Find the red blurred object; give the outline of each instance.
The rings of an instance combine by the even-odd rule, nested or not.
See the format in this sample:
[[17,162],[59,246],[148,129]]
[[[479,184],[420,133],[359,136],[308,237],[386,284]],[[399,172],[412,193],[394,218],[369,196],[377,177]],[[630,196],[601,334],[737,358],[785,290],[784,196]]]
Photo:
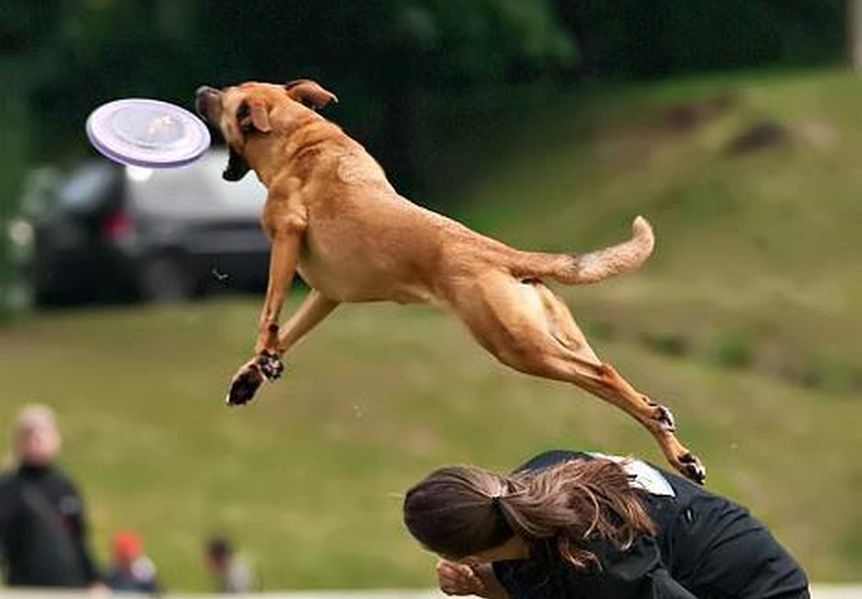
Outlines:
[[141,543],[140,536],[136,533],[132,531],[123,531],[114,536],[112,545],[114,557],[119,560],[129,561],[139,556],[141,552]]
[[111,241],[119,241],[129,236],[132,232],[133,228],[133,224],[131,216],[125,210],[118,210],[107,213],[101,220],[101,230],[105,238]]

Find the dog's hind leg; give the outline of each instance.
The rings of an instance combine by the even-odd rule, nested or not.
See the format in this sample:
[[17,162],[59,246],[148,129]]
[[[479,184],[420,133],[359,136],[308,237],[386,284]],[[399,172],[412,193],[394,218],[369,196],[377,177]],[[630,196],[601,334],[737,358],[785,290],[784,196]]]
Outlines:
[[339,303],[329,299],[316,290],[312,290],[289,320],[280,328],[276,323],[280,305],[275,313],[275,319],[270,321],[262,319],[262,331],[265,336],[259,341],[256,356],[242,366],[232,381],[227,400],[230,405],[246,403],[251,400],[264,380],[274,380],[280,377],[284,367],[280,357],[288,351],[312,329],[331,313]]
[[519,282],[501,273],[491,273],[456,292],[453,307],[480,343],[501,361],[513,368],[531,375],[573,383],[618,407],[633,417],[652,434],[668,460],[682,474],[699,483],[703,481],[706,472],[700,462],[676,437],[670,412],[638,391],[609,364],[602,361],[591,348],[563,302],[538,281]]
[[[573,352],[580,358],[591,364],[603,364],[588,343],[585,336],[575,321],[564,301],[543,284],[537,282],[533,284],[536,291],[540,296],[544,304],[551,334],[555,339],[567,349]],[[657,404],[644,395],[640,394],[652,412],[653,419],[661,423],[670,430],[675,430],[675,424],[672,412],[667,408]],[[603,366],[613,369],[608,364]],[[624,383],[626,380],[619,377]]]
[[330,314],[338,306],[339,302],[329,299],[316,289],[312,289],[303,302],[281,328],[278,338],[278,352],[281,356],[286,353],[308,333]]

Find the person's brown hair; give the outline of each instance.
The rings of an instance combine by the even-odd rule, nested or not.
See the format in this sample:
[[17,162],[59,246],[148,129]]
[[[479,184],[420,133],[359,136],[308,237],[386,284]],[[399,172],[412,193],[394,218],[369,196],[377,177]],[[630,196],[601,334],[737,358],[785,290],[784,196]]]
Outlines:
[[445,557],[458,559],[497,547],[516,535],[530,543],[545,540],[554,542],[562,557],[577,567],[583,568],[597,560],[593,553],[583,547],[586,541],[599,538],[607,539],[620,549],[627,549],[639,536],[656,533],[656,527],[644,508],[639,490],[632,488],[629,476],[618,463],[605,459],[574,459],[539,471],[503,476],[472,466],[447,467],[437,470],[409,490],[405,498],[403,510],[405,524],[413,536],[426,548]]

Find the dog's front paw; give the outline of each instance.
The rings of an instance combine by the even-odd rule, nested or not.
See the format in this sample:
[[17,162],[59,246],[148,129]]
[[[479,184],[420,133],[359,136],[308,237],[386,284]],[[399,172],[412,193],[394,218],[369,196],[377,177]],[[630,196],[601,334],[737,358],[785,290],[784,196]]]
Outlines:
[[284,366],[277,353],[268,350],[264,350],[256,357],[256,363],[259,371],[265,379],[271,382],[277,380],[282,374],[284,370]]
[[252,400],[262,383],[266,380],[257,363],[257,358],[242,366],[233,378],[230,385],[226,399],[227,404],[231,406],[243,405]]
[[267,350],[263,350],[254,358],[243,365],[235,375],[231,382],[226,401],[228,405],[244,405],[252,400],[260,387],[266,381],[273,382],[281,376],[284,370],[284,366],[277,353]]

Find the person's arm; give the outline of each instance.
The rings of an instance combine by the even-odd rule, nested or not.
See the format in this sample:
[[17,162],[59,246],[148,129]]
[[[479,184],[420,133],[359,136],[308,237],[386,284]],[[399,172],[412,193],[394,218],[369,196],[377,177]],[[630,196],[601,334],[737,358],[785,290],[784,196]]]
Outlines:
[[[590,548],[600,559],[601,569],[592,573],[598,586],[602,589],[602,596],[611,596],[621,599],[698,599],[695,595],[673,578],[662,560],[659,545],[654,537],[645,536],[640,538],[626,551],[620,551],[604,541],[592,543]],[[575,570],[573,576],[579,576]]]
[[17,495],[15,492],[11,479],[7,476],[3,476],[0,480],[0,571],[3,571],[7,564],[6,547],[6,541],[14,514],[18,504]]
[[68,481],[71,492],[78,501],[78,508],[75,513],[67,516],[71,520],[70,533],[74,548],[82,565],[85,576],[89,584],[94,587],[102,587],[103,579],[102,574],[96,565],[89,550],[87,537],[89,532],[84,501],[74,483]]
[[651,576],[652,597],[656,599],[698,599],[696,596],[671,577],[669,573],[666,569],[662,568],[661,570],[654,572]]

